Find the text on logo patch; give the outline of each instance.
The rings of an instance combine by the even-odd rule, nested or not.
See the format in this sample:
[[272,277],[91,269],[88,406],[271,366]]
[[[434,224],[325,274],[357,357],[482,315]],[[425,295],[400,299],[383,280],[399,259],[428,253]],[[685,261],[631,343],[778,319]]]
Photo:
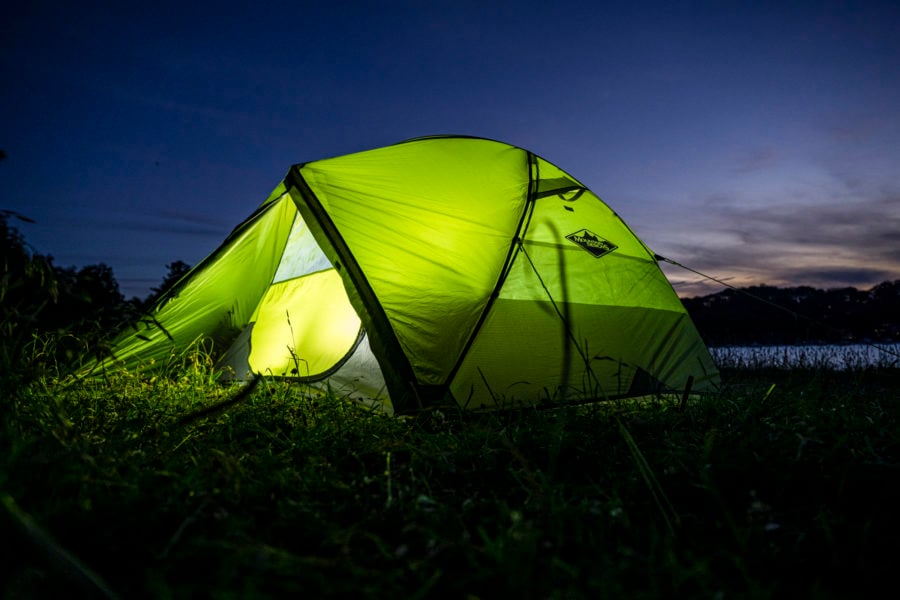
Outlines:
[[596,258],[601,257],[617,249],[616,245],[609,241],[586,229],[584,229],[566,236],[566,238],[590,253]]

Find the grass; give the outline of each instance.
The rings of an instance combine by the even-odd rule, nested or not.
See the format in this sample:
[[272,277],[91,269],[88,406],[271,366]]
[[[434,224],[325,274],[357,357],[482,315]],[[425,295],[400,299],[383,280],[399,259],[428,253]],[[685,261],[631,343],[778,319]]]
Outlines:
[[8,510],[0,515],[0,537],[10,552],[0,565],[5,598],[114,594],[129,598],[386,597],[457,598],[860,597],[893,580],[900,501],[900,373],[895,369],[848,370],[728,370],[721,395],[692,399],[682,413],[676,397],[569,408],[475,415],[433,412],[413,418],[391,418],[281,383],[265,380],[236,406],[194,418],[184,418],[239,392],[214,383],[202,364],[153,381],[121,373],[102,385],[41,379],[8,397],[0,436],[0,494]]

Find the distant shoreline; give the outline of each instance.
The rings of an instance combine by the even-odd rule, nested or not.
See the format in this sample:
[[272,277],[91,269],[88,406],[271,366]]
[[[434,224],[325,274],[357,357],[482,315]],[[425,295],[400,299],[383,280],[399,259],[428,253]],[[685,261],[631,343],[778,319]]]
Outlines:
[[900,341],[900,280],[884,282],[867,290],[844,288],[822,290],[809,287],[780,288],[764,286],[725,290],[715,294],[681,300],[708,346],[788,345],[807,344],[821,345],[870,343],[887,344]]

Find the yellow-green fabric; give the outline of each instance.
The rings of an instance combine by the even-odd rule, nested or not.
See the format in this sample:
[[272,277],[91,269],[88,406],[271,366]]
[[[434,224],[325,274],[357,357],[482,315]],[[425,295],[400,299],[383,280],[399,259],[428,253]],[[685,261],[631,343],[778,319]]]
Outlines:
[[517,148],[484,140],[448,139],[419,141],[308,164],[302,167],[302,175],[339,230],[378,297],[420,384],[443,384],[494,289],[527,199],[527,153]]
[[197,339],[214,341],[224,354],[219,364],[241,378],[256,374],[292,377],[312,383],[342,376],[342,390],[358,382],[375,391],[386,387],[395,409],[408,412],[435,399],[450,399],[469,409],[614,398],[684,390],[691,380],[695,391],[714,390],[719,377],[704,344],[650,250],[603,201],[563,170],[524,149],[486,139],[445,136],[413,140],[387,147],[297,165],[254,214],[156,306],[138,332],[125,332],[114,346],[115,357],[128,365],[160,360]]
[[330,370],[352,350],[360,331],[360,319],[349,303],[340,278],[333,268],[271,285],[262,299],[256,312],[251,320],[254,324],[251,335],[249,362],[252,372],[283,376],[316,377]]
[[188,274],[175,288],[173,293],[165,295],[133,329],[126,329],[113,344],[113,359],[105,361],[103,365],[121,364],[134,367],[148,367],[152,364],[162,364],[170,357],[198,341],[212,342],[212,351],[224,351],[247,324],[269,286],[279,263],[297,209],[282,187],[280,196],[267,200],[253,218],[236,231],[230,240]]
[[[466,356],[452,386],[453,395],[473,408],[491,407],[497,402],[520,403],[644,395],[667,389],[684,389],[690,376],[695,380],[694,389],[708,389],[717,372],[681,303],[657,265],[654,255],[600,199],[553,165],[537,158],[534,163],[540,192],[521,249],[483,328]],[[597,257],[566,237],[583,230],[616,248]],[[564,191],[553,194],[554,186]]]

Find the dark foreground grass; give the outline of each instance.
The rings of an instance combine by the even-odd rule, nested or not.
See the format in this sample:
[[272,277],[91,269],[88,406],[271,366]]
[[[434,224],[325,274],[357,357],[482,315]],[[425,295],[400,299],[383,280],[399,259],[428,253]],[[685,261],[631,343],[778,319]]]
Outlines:
[[[123,377],[106,386],[36,384],[7,401],[0,442],[0,492],[9,510],[0,514],[0,538],[7,552],[0,566],[0,578],[6,598],[91,595],[98,589],[84,578],[89,569],[115,593],[126,598],[372,597],[423,598],[860,597],[894,579],[900,523],[900,377],[896,370],[840,372],[819,371],[726,371],[726,390],[715,398],[693,399],[681,413],[674,398],[544,411],[467,415],[434,412],[415,418],[388,418],[333,399],[315,398],[284,384],[263,381],[239,406],[186,423],[183,416],[237,393],[190,374],[177,381]],[[9,511],[17,505],[56,542],[27,531]]]

